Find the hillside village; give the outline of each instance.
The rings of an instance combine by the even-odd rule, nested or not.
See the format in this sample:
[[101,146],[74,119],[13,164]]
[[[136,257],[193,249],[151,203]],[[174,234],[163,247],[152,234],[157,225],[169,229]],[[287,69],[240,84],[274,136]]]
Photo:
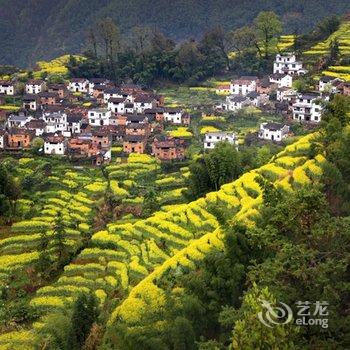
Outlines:
[[[200,38],[175,42],[161,32],[143,26],[132,28],[131,33],[121,32],[118,21],[96,14],[92,4],[102,5],[94,0],[84,9],[76,1],[62,1],[73,14],[91,12],[97,19],[86,34],[86,43],[62,56],[49,54],[50,49],[43,40],[34,58],[37,65],[23,68],[0,63],[0,350],[225,350],[260,349],[350,349],[348,280],[350,256],[350,15],[326,17],[312,30],[292,34],[291,29],[301,16],[293,12],[264,11],[240,28],[211,28]],[[317,12],[317,1],[300,6],[306,13]],[[40,16],[48,15],[41,1],[33,2],[33,12],[40,8]],[[304,306],[310,307],[310,314],[301,320],[299,313]],[[35,18],[24,10],[19,20]],[[248,3],[247,13],[252,19],[256,14]],[[74,26],[69,26],[62,35],[70,36]],[[146,7],[158,10],[154,3],[144,1]],[[48,19],[64,24],[58,15]],[[38,54],[46,48],[48,56]],[[81,32],[74,33],[82,41]],[[18,1],[18,8],[27,8]]]
[[[1,127],[0,132],[0,150],[4,152],[15,152],[31,149],[34,140],[39,138],[45,141],[39,151],[48,155],[65,155],[74,159],[90,160],[94,164],[108,163],[112,156],[112,147],[122,147],[121,154],[140,153],[148,153],[163,161],[184,159],[189,140],[178,136],[174,137],[162,131],[168,125],[188,128],[191,123],[191,115],[182,108],[165,106],[163,96],[134,84],[123,84],[118,86],[107,78],[73,78],[65,84],[48,84],[44,79],[31,79],[26,82],[23,94],[18,95],[16,81],[0,81],[0,105],[9,96],[21,101],[21,109],[15,113],[0,109]],[[297,123],[315,125],[320,122],[323,102],[329,101],[330,95],[338,93],[350,95],[350,83],[338,78],[327,76],[321,77],[314,91],[298,92],[293,88],[293,80],[308,72],[294,53],[276,54],[271,74],[263,77],[245,76],[232,80],[229,84],[219,85],[216,90],[219,95],[227,95],[225,101],[212,107],[212,113],[219,115],[237,112],[249,106],[257,107],[261,110],[278,114],[283,118],[284,123],[268,122],[261,123],[255,134],[257,139],[280,142],[291,135],[290,125]],[[203,149],[212,149],[219,141],[227,141],[233,144],[238,144],[238,138],[234,132],[222,130],[203,133]]]

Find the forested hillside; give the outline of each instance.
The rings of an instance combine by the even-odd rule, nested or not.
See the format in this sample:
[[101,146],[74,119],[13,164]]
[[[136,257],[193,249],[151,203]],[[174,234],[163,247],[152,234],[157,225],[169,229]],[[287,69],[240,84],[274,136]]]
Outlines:
[[84,48],[84,37],[87,28],[95,23],[97,19],[109,16],[115,20],[123,32],[127,32],[136,25],[147,25],[153,28],[156,27],[177,41],[191,37],[197,37],[215,25],[223,25],[226,29],[239,27],[248,23],[262,10],[273,10],[281,16],[287,32],[304,32],[311,28],[318,20],[330,14],[343,14],[350,10],[350,5],[345,1],[312,0],[307,2],[300,0],[282,2],[274,0],[259,2],[249,0],[243,1],[232,0],[206,1],[177,1],[169,2],[164,0],[150,1],[131,0],[127,2],[118,0],[104,0],[100,1],[92,0],[58,0],[54,2],[47,0],[28,1],[10,0],[0,0],[0,63],[7,64],[25,65],[32,64],[40,59],[52,58],[63,53],[78,53]]

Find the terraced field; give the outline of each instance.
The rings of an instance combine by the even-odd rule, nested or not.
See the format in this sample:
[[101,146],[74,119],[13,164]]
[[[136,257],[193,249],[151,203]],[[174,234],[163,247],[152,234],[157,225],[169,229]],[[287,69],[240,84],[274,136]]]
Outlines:
[[111,341],[108,335],[112,334],[116,323],[121,322],[130,328],[137,327],[138,322],[147,314],[160,312],[165,301],[162,286],[164,276],[174,270],[182,274],[188,269],[195,267],[197,261],[202,259],[212,248],[222,246],[222,237],[217,219],[210,211],[210,207],[221,205],[232,210],[232,220],[241,221],[248,225],[253,225],[262,201],[261,189],[256,181],[256,176],[260,175],[276,183],[287,191],[291,191],[300,185],[318,178],[322,172],[320,166],[324,160],[321,154],[312,159],[306,158],[312,134],[289,146],[275,157],[271,162],[260,168],[247,173],[234,182],[222,186],[220,190],[188,204],[183,204],[167,207],[147,219],[124,223],[117,222],[109,224],[106,229],[93,234],[90,245],[86,248],[67,266],[57,281],[38,290],[30,303],[41,315],[40,320],[25,329],[0,335],[0,348],[7,349],[19,348],[24,349],[34,349],[36,344],[42,340],[38,335],[44,333],[50,323],[50,316],[67,312],[79,291],[93,291],[99,299],[101,309],[110,314],[105,341]]
[[[346,21],[341,24],[338,30],[331,35],[324,41],[319,43],[314,46],[309,50],[304,52],[304,56],[309,60],[313,61],[325,55],[329,54],[330,45],[333,40],[337,39],[339,43],[340,55],[342,59],[346,58],[350,59],[350,21]],[[324,76],[325,75],[337,77],[349,81],[350,79],[350,68],[347,64],[342,66],[331,66],[326,70],[322,72]]]

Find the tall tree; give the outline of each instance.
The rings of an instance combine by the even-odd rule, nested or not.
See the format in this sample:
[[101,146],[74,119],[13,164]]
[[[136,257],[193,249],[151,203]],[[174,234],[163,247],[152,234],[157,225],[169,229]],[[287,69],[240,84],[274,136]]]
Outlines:
[[258,37],[261,42],[263,46],[265,59],[268,59],[270,55],[271,44],[274,38],[281,34],[282,30],[282,24],[278,16],[272,11],[263,11],[255,18],[254,22]]
[[70,335],[72,349],[76,350],[81,349],[90,332],[93,325],[97,320],[98,314],[98,304],[95,296],[92,294],[81,293],[78,297],[74,304],[71,319],[71,337]]

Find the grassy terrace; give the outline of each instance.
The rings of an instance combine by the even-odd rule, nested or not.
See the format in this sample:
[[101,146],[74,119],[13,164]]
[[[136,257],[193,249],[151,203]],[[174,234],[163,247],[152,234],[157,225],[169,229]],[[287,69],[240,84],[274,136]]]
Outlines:
[[[0,336],[0,346],[5,349],[19,348],[34,349],[40,334],[45,334],[46,327],[50,324],[50,317],[69,309],[78,292],[84,290],[94,292],[99,299],[101,310],[111,314],[108,324],[106,341],[109,341],[108,334],[113,331],[115,322],[123,322],[128,327],[134,327],[146,312],[156,313],[163,300],[162,283],[163,277],[175,269],[182,273],[196,266],[196,261],[201,259],[213,247],[221,247],[221,238],[219,225],[214,215],[207,209],[211,206],[224,206],[232,209],[235,220],[241,220],[247,224],[252,224],[262,202],[261,191],[255,180],[256,175],[260,175],[274,182],[289,192],[299,185],[317,178],[321,174],[320,165],[324,158],[320,155],[313,159],[307,159],[310,135],[289,146],[265,166],[245,174],[235,182],[224,185],[218,192],[209,193],[205,197],[185,205],[181,204],[164,208],[147,219],[126,223],[117,222],[109,224],[106,228],[93,234],[89,246],[81,251],[77,257],[67,266],[57,281],[38,290],[29,303],[41,316],[39,320],[26,329],[6,333]],[[163,185],[177,181],[176,177],[156,180]],[[89,187],[89,191],[101,189],[95,182]],[[27,226],[23,224],[18,229]],[[22,262],[17,262],[18,268]],[[89,199],[89,195],[83,197]]]

